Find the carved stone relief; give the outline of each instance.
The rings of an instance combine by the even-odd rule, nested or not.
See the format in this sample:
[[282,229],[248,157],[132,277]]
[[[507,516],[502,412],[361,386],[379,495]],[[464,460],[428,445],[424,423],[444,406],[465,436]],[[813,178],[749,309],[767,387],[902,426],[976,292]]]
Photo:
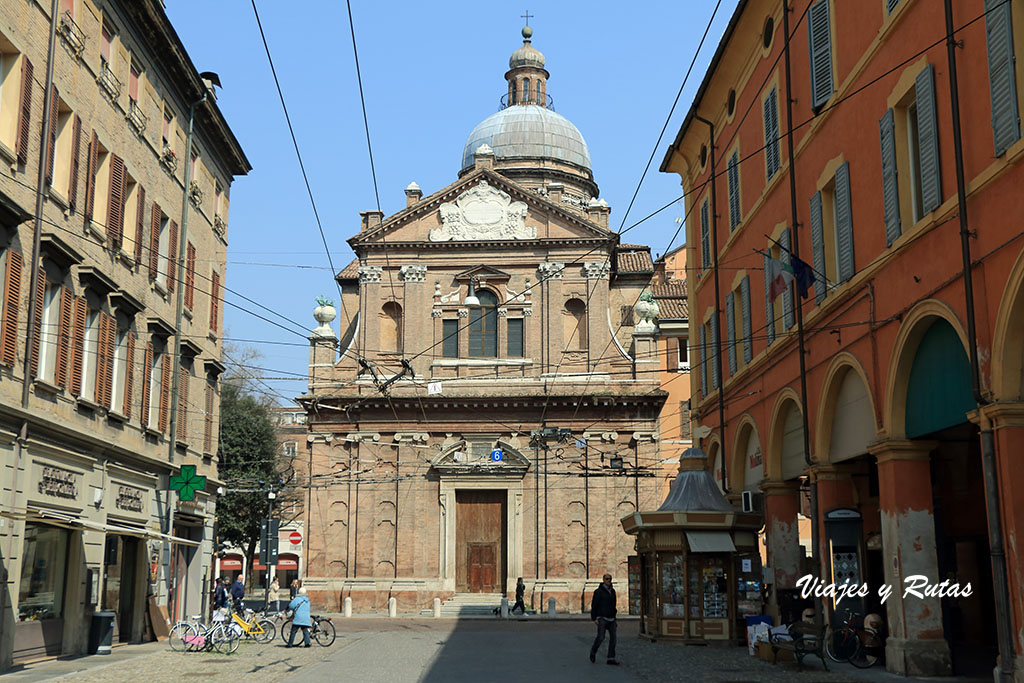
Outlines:
[[401,265],[399,272],[399,278],[407,282],[414,283],[420,283],[425,282],[425,278],[427,269],[426,265],[416,264],[410,265]]
[[443,227],[432,229],[429,234],[430,241],[502,240],[523,239],[534,239],[537,235],[537,228],[526,226],[527,205],[520,201],[513,202],[509,194],[493,187],[486,182],[482,182],[458,196],[454,202],[442,204],[439,209]]

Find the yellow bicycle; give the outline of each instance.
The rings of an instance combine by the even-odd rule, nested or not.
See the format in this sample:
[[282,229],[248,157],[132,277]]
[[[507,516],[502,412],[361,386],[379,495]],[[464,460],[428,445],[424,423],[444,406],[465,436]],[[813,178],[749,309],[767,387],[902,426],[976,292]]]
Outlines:
[[238,635],[253,639],[260,643],[272,642],[276,633],[276,628],[272,620],[257,614],[252,609],[245,609],[246,618],[242,618],[237,612],[232,612],[232,622],[231,627]]

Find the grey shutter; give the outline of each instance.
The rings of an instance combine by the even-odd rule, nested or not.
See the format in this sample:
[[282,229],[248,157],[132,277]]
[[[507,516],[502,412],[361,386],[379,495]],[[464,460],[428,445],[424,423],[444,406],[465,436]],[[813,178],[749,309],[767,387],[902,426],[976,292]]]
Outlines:
[[728,292],[726,300],[727,345],[728,347],[728,359],[730,375],[735,375],[737,367],[737,356],[735,326],[735,313],[734,292]]
[[706,344],[706,339],[705,326],[701,325],[699,331],[700,357],[700,381],[702,398],[708,396],[708,371],[707,360],[708,356]]
[[985,19],[991,106],[992,115],[991,122],[994,138],[995,156],[1001,156],[1008,147],[1020,138],[1020,128],[1015,75],[1015,63],[1012,32],[1012,3],[1008,0],[985,0],[986,15]]
[[829,13],[829,0],[820,0],[808,9],[808,19],[812,108],[815,108],[825,103],[833,93],[833,85],[831,55]]
[[930,213],[940,205],[942,200],[941,189],[939,148],[936,113],[936,104],[933,69],[929,63],[916,79],[915,88],[918,130],[918,145],[920,160],[920,174],[922,193],[922,210],[924,214]]
[[710,324],[710,337],[711,347],[710,352],[712,355],[712,388],[716,389],[720,386],[721,370],[720,365],[719,342],[720,338],[719,333],[719,317],[717,311],[712,314]]
[[887,11],[891,14],[894,9],[898,6],[900,0],[886,0]]
[[767,345],[769,345],[775,340],[775,320],[773,304],[770,295],[769,257],[766,252],[763,256],[764,290],[766,318],[766,333]]
[[738,168],[739,158],[736,150],[731,157],[728,164],[728,181],[729,199],[730,231],[734,230],[739,224],[741,219]]
[[774,85],[763,103],[764,130],[765,142],[766,176],[770,179],[780,169],[780,156],[778,138],[779,134],[778,119],[777,89]]
[[702,269],[706,269],[710,268],[711,262],[708,207],[708,203],[706,199],[701,207],[700,213],[701,229],[702,257]]
[[814,193],[810,201],[810,221],[814,275],[815,291],[815,301],[820,304],[827,294],[826,265],[823,229],[821,191]]
[[[791,285],[786,287],[782,295],[783,321],[783,329],[788,330],[795,324],[793,300],[793,287]],[[790,229],[786,228],[782,233],[779,241],[782,248],[780,251],[780,260],[786,264],[791,264],[791,236]]]
[[852,278],[855,272],[854,247],[852,228],[852,209],[849,174],[849,162],[845,162],[837,170],[835,178],[834,205],[837,260],[838,264],[838,282],[845,282]]
[[898,186],[898,175],[896,161],[896,150],[894,134],[894,118],[892,109],[888,109],[879,122],[881,151],[884,215],[885,229],[887,246],[891,245],[901,234],[901,227]]
[[744,359],[745,363],[751,363],[753,356],[753,346],[750,303],[750,281],[749,276],[745,276],[741,282],[741,303],[742,325],[742,332],[744,348]]

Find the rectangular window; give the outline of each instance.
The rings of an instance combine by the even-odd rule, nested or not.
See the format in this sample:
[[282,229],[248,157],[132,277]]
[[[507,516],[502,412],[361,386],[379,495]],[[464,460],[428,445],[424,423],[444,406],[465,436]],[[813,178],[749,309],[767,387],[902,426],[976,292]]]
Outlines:
[[56,135],[53,150],[53,166],[51,191],[55,191],[66,200],[70,201],[70,193],[69,188],[72,180],[71,175],[74,135],[74,114],[62,104],[58,109],[58,113],[56,125]]
[[811,102],[812,109],[816,109],[823,105],[830,98],[834,91],[833,84],[830,29],[829,0],[819,0],[808,8],[808,23],[810,52]]
[[203,453],[212,453],[213,439],[214,409],[214,400],[215,392],[213,384],[208,380],[206,385],[205,392],[204,434],[203,439]]
[[458,358],[458,353],[459,319],[446,319],[442,321],[442,355],[446,358]]
[[764,251],[763,257],[764,292],[765,314],[766,345],[770,345],[775,340],[775,324],[776,316],[774,306],[774,302],[771,297],[770,292],[771,286],[770,251]]
[[735,230],[742,220],[741,207],[739,177],[739,159],[738,150],[735,150],[729,160],[727,173],[728,183],[730,225],[730,231]]
[[740,320],[744,351],[743,356],[743,360],[745,364],[751,362],[753,358],[753,337],[751,320],[750,299],[750,284],[749,275],[743,278],[740,285],[740,297],[741,301]]
[[133,254],[136,250],[137,241],[142,237],[139,229],[141,221],[140,208],[144,215],[144,208],[139,198],[143,191],[140,185],[125,171],[124,208],[122,250],[127,254]]
[[38,621],[62,618],[63,614],[69,532],[65,529],[34,523],[26,523],[21,564],[21,577],[18,602],[18,618],[19,622]]
[[99,365],[99,342],[100,338],[99,321],[100,314],[98,310],[89,307],[86,316],[83,356],[82,390],[81,394],[83,398],[94,401],[96,396],[97,376]]
[[112,412],[119,413],[123,412],[127,382],[126,378],[130,368],[128,358],[129,337],[130,333],[127,328],[118,324],[113,356],[113,371],[111,387],[111,394],[109,408]]
[[711,356],[711,390],[717,389],[720,385],[721,373],[719,347],[719,330],[718,315],[715,311],[707,324],[708,330],[709,353]]
[[170,147],[171,131],[171,125],[173,118],[170,109],[165,106],[163,114],[162,135],[162,144],[165,149]]
[[106,23],[104,23],[101,28],[100,54],[101,58],[101,66],[109,66],[113,33]]
[[727,356],[730,374],[734,375],[737,370],[736,325],[736,319],[735,292],[728,292],[726,296],[726,303],[725,312],[726,318],[727,352]]
[[133,59],[130,66],[129,81],[129,98],[132,103],[137,103],[138,99],[139,81],[141,73],[141,69]]
[[709,214],[709,207],[708,200],[707,199],[701,204],[700,213],[701,240],[702,262],[702,270],[710,269],[712,261],[710,237]]
[[109,196],[111,185],[111,154],[97,139],[96,146],[95,162],[93,166],[94,178],[92,189],[93,198],[91,227],[101,234],[106,234],[108,217]]
[[161,418],[162,393],[161,388],[164,383],[163,373],[164,365],[164,355],[165,344],[159,340],[154,340],[152,350],[150,367],[146,370],[150,377],[148,382],[150,397],[148,408],[147,424],[152,428],[159,428],[163,430]]
[[688,348],[688,341],[686,337],[679,337],[677,345],[677,364],[676,368],[678,372],[684,372],[689,370],[690,366]]
[[781,165],[779,142],[778,100],[777,87],[773,86],[763,101],[763,112],[765,147],[766,175],[769,180],[779,169]]
[[194,274],[196,258],[196,249],[190,241],[187,245],[185,281],[184,304],[190,311],[193,309],[194,299]]
[[708,379],[709,371],[707,363],[709,355],[707,345],[707,326],[702,324],[699,328],[699,344],[700,366],[699,372],[700,380],[701,394],[702,398],[707,396],[709,392],[708,387]]
[[985,0],[985,17],[988,70],[990,84],[991,122],[993,132],[995,156],[1000,156],[1015,142],[1021,138],[1020,128],[1012,23],[1013,3],[1002,0]]
[[41,325],[38,331],[39,356],[38,377],[53,384],[56,378],[57,349],[59,341],[58,329],[60,318],[60,293],[61,287],[56,283],[46,280],[39,283],[44,289]]
[[162,288],[167,289],[170,264],[169,258],[170,248],[170,231],[169,227],[171,222],[168,216],[162,216],[159,227],[157,243],[157,264],[156,281]]
[[218,271],[213,271],[211,279],[210,292],[211,299],[210,312],[210,318],[209,322],[210,332],[216,334],[218,330],[220,303],[221,294],[220,291],[220,277]]
[[520,318],[509,318],[507,321],[507,355],[511,358],[520,358],[524,356],[524,319]]

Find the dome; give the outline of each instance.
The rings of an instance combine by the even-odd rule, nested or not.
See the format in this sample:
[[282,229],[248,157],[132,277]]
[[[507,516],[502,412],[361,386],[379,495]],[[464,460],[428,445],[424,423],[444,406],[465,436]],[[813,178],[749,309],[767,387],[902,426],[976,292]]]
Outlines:
[[543,54],[531,45],[530,41],[532,34],[532,30],[529,26],[525,26],[522,31],[524,42],[522,46],[513,52],[509,60],[509,68],[512,69],[525,66],[544,69],[545,61]]
[[471,168],[474,163],[474,153],[481,144],[487,144],[492,148],[498,160],[518,158],[549,158],[571,163],[589,170],[591,165],[588,147],[581,133],[568,119],[549,109],[537,105],[529,104],[508,107],[486,118],[470,134],[464,149],[462,169]]

